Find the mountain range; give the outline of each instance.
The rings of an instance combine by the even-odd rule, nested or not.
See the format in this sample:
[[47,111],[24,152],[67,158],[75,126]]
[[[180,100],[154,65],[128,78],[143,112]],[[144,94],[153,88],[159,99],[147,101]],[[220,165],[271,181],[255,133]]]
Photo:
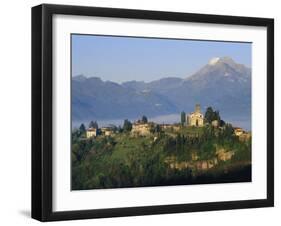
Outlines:
[[219,110],[223,116],[230,117],[241,117],[250,119],[251,109],[251,69],[241,64],[236,63],[231,57],[212,58],[205,66],[192,75],[185,78],[169,77],[150,82],[136,81],[132,81],[124,82],[120,84],[112,81],[104,81],[97,77],[86,77],[82,75],[72,77],[72,121],[79,121],[100,120],[113,119],[138,118],[145,114],[148,118],[157,116],[178,113],[184,111],[189,112],[193,111],[195,104],[200,103],[203,111],[206,107],[211,106],[215,109]]

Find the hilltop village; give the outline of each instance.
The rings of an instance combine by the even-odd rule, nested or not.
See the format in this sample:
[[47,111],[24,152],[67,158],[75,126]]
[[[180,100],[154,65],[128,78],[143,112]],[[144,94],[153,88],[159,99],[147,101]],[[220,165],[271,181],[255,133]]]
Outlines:
[[221,119],[219,112],[208,107],[203,115],[200,105],[196,105],[194,112],[187,113],[181,112],[178,123],[170,124],[159,124],[149,121],[146,116],[134,122],[125,119],[123,126],[113,126],[99,128],[97,122],[91,121],[87,130],[83,124],[78,129],[72,131],[72,189],[82,189],[128,187],[187,184],[251,181],[251,133],[235,127]]
[[[155,131],[176,131],[174,132],[180,131],[181,128],[185,127],[189,128],[196,127],[212,126],[212,127],[220,129],[224,129],[225,123],[220,117],[217,111],[214,112],[211,107],[208,108],[204,117],[199,104],[196,104],[194,112],[187,114],[184,112],[181,113],[181,122],[172,124],[158,124],[154,122],[149,122],[146,116],[143,116],[142,119],[136,121],[132,123],[128,120],[124,120],[124,125],[130,132],[130,136],[147,136],[151,135]],[[89,125],[89,127],[86,131],[86,138],[90,139],[94,138],[98,136],[114,136],[114,134],[119,133],[123,130],[119,126],[119,128],[114,125],[106,127],[99,128],[97,122],[92,121]],[[238,137],[242,140],[246,140],[250,138],[251,134],[239,127],[234,127],[233,130],[234,135]],[[205,116],[208,116],[208,110],[211,114],[218,115],[210,119],[206,119]],[[81,126],[85,128],[82,124]]]

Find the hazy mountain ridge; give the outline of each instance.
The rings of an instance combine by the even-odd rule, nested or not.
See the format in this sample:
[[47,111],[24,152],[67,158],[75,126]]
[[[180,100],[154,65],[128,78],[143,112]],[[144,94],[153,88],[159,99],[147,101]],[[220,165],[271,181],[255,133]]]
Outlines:
[[213,106],[221,111],[224,115],[240,115],[243,117],[250,117],[251,105],[251,69],[236,63],[229,57],[214,58],[197,72],[189,77],[185,79],[173,77],[163,78],[152,82],[134,81],[130,81],[120,84],[108,81],[103,81],[99,78],[94,77],[88,78],[80,75],[72,78],[72,114],[73,120],[104,119],[130,118],[139,117],[144,114],[149,117],[174,113],[178,113],[183,110],[188,112],[193,110],[195,104],[200,103],[202,107]]
[[129,88],[127,88],[117,83],[107,81],[105,82],[98,78],[88,78],[82,81],[73,79],[72,84],[72,114],[73,120],[103,119],[126,118],[134,117],[141,114],[152,115],[156,115],[173,113],[177,107],[164,97],[159,94],[152,92],[139,91]]

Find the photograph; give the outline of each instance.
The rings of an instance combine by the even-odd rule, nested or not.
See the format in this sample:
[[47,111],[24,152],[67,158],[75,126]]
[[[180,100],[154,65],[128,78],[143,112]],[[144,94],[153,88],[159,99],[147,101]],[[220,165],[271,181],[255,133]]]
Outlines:
[[54,221],[151,215],[270,207],[274,205],[274,18],[227,15],[215,10],[212,14],[192,13],[181,11],[139,9],[72,5],[43,4],[32,7],[32,84],[32,101],[31,206],[31,218],[41,221]]
[[71,184],[71,190],[105,189],[138,187],[248,182],[252,181],[251,140],[251,106],[252,96],[251,87],[252,43],[210,40],[173,39],[152,37],[133,37],[86,34],[71,34]]

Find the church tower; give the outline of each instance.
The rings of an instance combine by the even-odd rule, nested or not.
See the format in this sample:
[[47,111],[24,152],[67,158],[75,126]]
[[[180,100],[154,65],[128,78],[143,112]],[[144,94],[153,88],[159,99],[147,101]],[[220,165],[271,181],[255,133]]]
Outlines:
[[199,108],[201,108],[200,105],[201,104],[196,104],[195,109],[195,113],[201,113],[201,109]]

